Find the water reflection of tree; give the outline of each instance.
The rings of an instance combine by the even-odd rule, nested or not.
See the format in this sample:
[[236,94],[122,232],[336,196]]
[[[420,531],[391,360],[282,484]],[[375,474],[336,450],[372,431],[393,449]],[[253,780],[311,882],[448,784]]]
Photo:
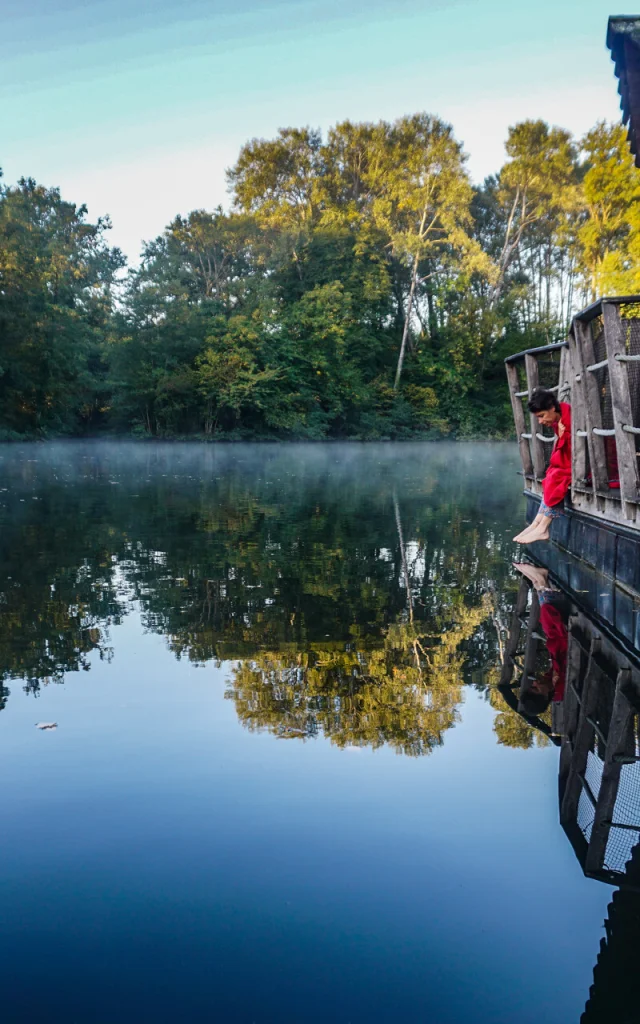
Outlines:
[[[454,721],[466,664],[474,658],[475,636],[483,635],[484,597],[489,581],[505,577],[504,541],[493,523],[504,519],[503,505],[518,496],[497,487],[488,497],[480,460],[469,457],[460,472],[450,473],[447,449],[438,447],[423,463],[419,447],[403,462],[385,450],[369,465],[367,453],[343,460],[305,448],[303,461],[282,448],[246,464],[204,449],[181,464],[166,450],[133,448],[119,460],[102,459],[103,449],[91,450],[84,464],[75,456],[62,466],[21,469],[10,490],[14,504],[4,517],[0,556],[9,583],[0,589],[6,612],[0,627],[0,678],[53,679],[87,664],[91,650],[106,650],[104,629],[137,603],[146,627],[165,636],[175,655],[199,662],[230,660],[238,662],[232,684],[241,718],[252,723],[250,691],[257,686],[266,726],[276,732],[278,707],[287,710],[281,729],[323,730],[338,742],[388,743],[414,753],[431,747]],[[403,535],[398,531],[394,492],[399,496]]]
[[111,552],[114,536],[103,522],[86,520],[82,523],[78,501],[71,496],[52,492],[45,507],[31,509],[18,538],[9,530],[0,531],[0,563],[2,570],[0,589],[0,683],[13,679],[21,679],[28,690],[37,691],[44,682],[62,682],[65,673],[89,668],[89,654],[95,651],[102,657],[110,657],[108,628],[122,617],[124,602],[118,597]]
[[475,608],[461,607],[455,620],[438,637],[409,622],[399,622],[387,628],[381,648],[372,649],[316,647],[304,653],[265,652],[234,667],[226,696],[234,701],[239,720],[251,730],[265,729],[280,737],[310,738],[321,732],[339,746],[380,746],[386,743],[400,753],[415,756],[425,754],[442,743],[444,732],[455,724],[461,699],[463,656],[459,645],[469,639],[488,611],[485,601]]

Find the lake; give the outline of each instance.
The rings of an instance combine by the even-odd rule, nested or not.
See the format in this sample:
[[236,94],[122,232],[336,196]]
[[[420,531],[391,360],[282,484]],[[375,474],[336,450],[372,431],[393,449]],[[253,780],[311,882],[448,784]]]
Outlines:
[[612,887],[585,878],[558,821],[558,749],[503,705],[494,687],[517,584],[511,565],[524,510],[515,444],[227,445],[62,442],[0,446],[0,775],[3,784],[0,841],[2,1022],[219,1022],[223,1024],[368,1024],[403,1021],[419,1024],[578,1024],[589,992]]

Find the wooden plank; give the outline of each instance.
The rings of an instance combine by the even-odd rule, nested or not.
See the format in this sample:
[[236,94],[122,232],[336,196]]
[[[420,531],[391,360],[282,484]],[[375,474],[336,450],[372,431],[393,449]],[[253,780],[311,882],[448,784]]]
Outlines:
[[571,351],[568,343],[567,346],[561,350],[557,393],[559,401],[564,401],[571,404],[572,400],[571,394],[572,390],[572,368]]
[[529,678],[533,673],[538,649],[539,639],[536,631],[539,625],[540,613],[540,607],[538,595],[535,589],[531,589],[531,606],[527,624],[527,635],[524,654],[523,665],[523,669],[519,697],[519,701],[521,701],[523,693],[529,688]]
[[590,326],[574,318],[573,326],[575,341],[575,358],[574,367],[580,375],[584,398],[585,428],[588,434],[587,438],[594,496],[596,492],[608,489],[608,476],[604,440],[601,436],[593,435],[593,427],[602,429],[602,422],[600,398],[597,382],[594,376],[586,371],[586,366],[595,362],[594,349]]
[[575,823],[580,795],[582,789],[581,776],[586,766],[588,754],[594,735],[594,729],[588,720],[593,714],[597,705],[597,691],[600,672],[594,660],[594,656],[600,648],[600,639],[597,634],[593,637],[590,647],[590,652],[583,683],[578,724],[571,745],[571,757],[567,780],[560,808],[560,819],[563,824]]
[[573,327],[569,336],[569,345],[571,369],[572,443],[572,479],[571,502],[576,507],[584,507],[585,503],[576,490],[577,485],[583,486],[587,471],[587,441],[585,437],[579,436],[579,431],[586,432],[586,419],[583,377],[575,369],[577,362],[575,354],[576,341]]
[[499,685],[504,686],[509,685],[512,680],[516,654],[520,638],[522,626],[521,617],[526,609],[529,585],[523,578],[520,582],[517,596],[506,645]]
[[[546,467],[543,443],[536,437],[538,424],[534,414],[530,414],[530,431],[532,435],[531,446],[533,464],[536,480],[541,481],[544,476]],[[525,364],[527,380],[527,384],[530,398],[532,393],[539,385],[539,373],[537,359],[535,355],[529,353],[525,355]]]
[[533,476],[533,464],[528,440],[521,435],[526,432],[525,416],[522,400],[515,396],[519,386],[517,367],[516,363],[506,363],[506,369],[515,427],[517,439],[519,443],[521,462],[525,477]]
[[633,417],[627,367],[614,357],[626,353],[624,330],[617,306],[610,303],[603,303],[603,313],[606,349],[609,362],[609,377],[611,392],[621,493],[628,519],[636,519],[636,507],[639,499],[640,485],[634,435],[623,430],[624,424],[633,425]]
[[614,760],[617,756],[629,753],[633,743],[633,726],[634,710],[622,691],[630,676],[629,669],[620,669],[617,676],[615,697],[608,732],[605,759],[593,825],[585,863],[585,870],[591,872],[598,871],[604,868],[606,849],[618,791],[622,762]]
[[565,735],[573,742],[577,730],[580,708],[580,702],[575,693],[579,691],[580,683],[582,658],[580,645],[572,634],[572,620],[569,621],[568,630],[567,669],[565,684]]

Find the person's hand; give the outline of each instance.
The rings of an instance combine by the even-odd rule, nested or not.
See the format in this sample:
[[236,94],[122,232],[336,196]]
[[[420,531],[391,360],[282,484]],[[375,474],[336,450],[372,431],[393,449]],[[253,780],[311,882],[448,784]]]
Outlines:
[[561,420],[558,424],[558,435],[560,438],[564,435],[565,431],[565,425]]

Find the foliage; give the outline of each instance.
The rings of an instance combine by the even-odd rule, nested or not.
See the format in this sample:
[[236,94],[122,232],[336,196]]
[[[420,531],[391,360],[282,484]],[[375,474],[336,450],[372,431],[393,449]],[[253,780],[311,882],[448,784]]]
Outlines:
[[632,293],[640,289],[640,182],[621,127],[599,123],[580,140],[542,121],[525,121],[509,129],[504,167],[474,189],[451,126],[432,114],[418,113],[390,122],[336,124],[325,136],[311,128],[283,128],[274,139],[248,141],[228,174],[232,210],[195,211],[177,219],[144,248],[141,264],[122,278],[123,256],[105,243],[108,218],[89,225],[84,211],[28,178],[0,191],[0,428],[3,436],[109,430],[152,436],[323,438],[399,438],[427,436],[506,436],[512,424],[502,368],[505,354],[561,339],[573,312],[603,293]]

